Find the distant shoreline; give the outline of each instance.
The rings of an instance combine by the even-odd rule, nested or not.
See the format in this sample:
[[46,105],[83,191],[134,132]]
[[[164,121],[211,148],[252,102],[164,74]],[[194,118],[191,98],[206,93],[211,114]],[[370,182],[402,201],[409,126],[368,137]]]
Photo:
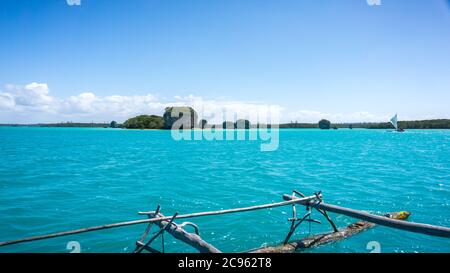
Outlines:
[[[61,123],[48,123],[26,124],[0,124],[0,127],[39,127],[72,128],[111,128],[109,123],[86,123],[65,122]],[[431,120],[423,120],[403,121],[399,121],[399,127],[405,129],[450,129],[450,119],[435,119]],[[345,128],[354,129],[393,129],[392,125],[388,122],[361,122],[357,123],[333,123],[332,126],[336,129],[341,129]],[[292,122],[290,123],[283,123],[278,125],[278,128],[283,129],[317,129],[319,128],[317,123],[302,123]],[[127,129],[130,130],[165,130],[163,129]],[[222,130],[222,125],[217,124],[215,128]],[[257,125],[252,125],[250,129],[256,129]],[[272,126],[268,125],[268,129]],[[117,125],[120,129],[120,124]],[[208,130],[209,128],[204,128]]]
[[[76,127],[70,126],[72,127],[54,126],[44,126],[22,125],[9,125],[1,124],[0,128],[10,127],[13,128],[49,128],[87,129],[113,129],[129,131],[172,131],[167,129],[150,129],[146,128],[132,129],[125,128],[97,127]],[[254,128],[244,129],[232,129],[216,128],[218,129],[211,128],[199,129],[201,128],[186,129],[184,130],[201,131],[206,131],[210,130],[225,131],[250,130],[258,130],[258,128]],[[330,131],[334,131],[333,128],[326,130],[321,129],[317,127],[311,128],[287,128],[279,127],[272,129],[279,130],[317,130]],[[388,130],[395,131],[395,128],[361,128],[357,127],[352,129],[348,128],[339,128],[337,129],[349,131],[354,130]],[[450,130],[450,128],[409,128],[406,130]],[[267,129],[271,129],[269,126]]]

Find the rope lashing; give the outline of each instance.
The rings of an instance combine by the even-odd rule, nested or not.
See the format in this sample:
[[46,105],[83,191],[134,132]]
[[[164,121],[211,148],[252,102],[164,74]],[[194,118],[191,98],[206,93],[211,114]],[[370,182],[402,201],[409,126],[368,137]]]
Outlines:
[[[338,232],[338,228],[337,227],[330,217],[329,217],[328,213],[324,210],[317,208],[315,208],[318,212],[322,214],[330,224],[332,227],[334,232]],[[319,192],[313,194],[315,195],[317,199],[316,204],[321,204],[323,201],[321,193],[323,191],[319,191]]]
[[[295,202],[292,206],[292,218],[288,218],[288,221],[291,221],[291,224],[290,229],[284,241],[284,244],[288,244],[289,240],[297,228],[301,223],[305,221],[309,222],[309,234],[311,231],[311,222],[318,223],[320,224],[321,222],[317,220],[311,218],[312,209],[311,208],[307,203],[306,208],[307,211],[304,216],[300,219],[297,216],[297,212],[295,204]],[[296,198],[296,194],[300,195],[302,198],[305,195],[298,191],[294,190],[293,189],[292,198]],[[320,192],[316,194],[316,196],[320,196]]]
[[176,212],[172,217],[168,223],[164,227],[160,228],[160,230],[145,244],[139,247],[135,252],[135,253],[139,253],[148,246],[160,235],[165,231],[170,228],[174,220],[178,214],[178,212]]
[[[299,225],[303,222],[308,222],[308,235],[312,234],[311,233],[311,223],[321,223],[321,222],[311,217],[312,211],[312,207],[309,203],[313,203],[313,205],[321,204],[323,201],[321,191],[313,193],[316,198],[305,205],[306,209],[305,215],[300,219],[298,219],[295,205],[294,203],[292,207],[293,211],[293,215],[291,219],[290,217],[287,221],[291,221],[290,229],[284,241],[284,244],[288,244],[289,240]],[[333,228],[334,232],[338,231],[337,227],[328,215],[326,211],[319,209],[314,206],[315,210],[316,210],[323,215]],[[301,192],[297,190],[293,190],[292,194],[292,198],[296,198],[296,194],[302,197],[306,196]]]

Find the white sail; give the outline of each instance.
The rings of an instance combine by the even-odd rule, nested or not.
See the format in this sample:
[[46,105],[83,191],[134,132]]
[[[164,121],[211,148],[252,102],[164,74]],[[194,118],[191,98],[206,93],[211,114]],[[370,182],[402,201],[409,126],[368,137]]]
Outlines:
[[394,129],[398,130],[397,119],[397,114],[395,114],[395,116],[391,118],[390,123],[391,121],[391,124],[396,128]]

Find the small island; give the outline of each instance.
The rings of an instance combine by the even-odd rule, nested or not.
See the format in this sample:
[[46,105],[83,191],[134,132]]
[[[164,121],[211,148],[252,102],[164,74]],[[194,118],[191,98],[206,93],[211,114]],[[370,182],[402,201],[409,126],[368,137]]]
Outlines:
[[319,121],[318,124],[319,128],[322,129],[330,129],[331,125],[331,122],[325,119],[323,119]]
[[163,129],[164,127],[164,118],[156,115],[140,115],[135,117],[134,117],[127,120],[123,123],[122,127],[129,129]]
[[[197,112],[191,107],[166,107],[163,116],[151,115],[140,115],[129,119],[124,122],[121,127],[128,129],[164,129],[168,130],[173,128],[174,124],[178,121],[179,129],[192,129],[196,128],[200,129],[217,128],[220,126],[213,125],[209,126],[207,120],[203,119],[199,121]],[[250,121],[245,119],[239,119],[235,122],[229,121],[225,121],[221,124],[223,129],[249,129],[253,127]]]

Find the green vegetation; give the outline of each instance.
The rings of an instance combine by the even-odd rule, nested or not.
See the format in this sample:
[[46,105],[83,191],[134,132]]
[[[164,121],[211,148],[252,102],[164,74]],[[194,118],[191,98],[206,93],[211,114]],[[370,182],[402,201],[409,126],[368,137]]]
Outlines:
[[319,128],[322,129],[330,129],[331,125],[331,122],[325,119],[323,119],[319,121],[318,124]]
[[[41,124],[0,124],[0,126],[14,126],[49,127],[74,127],[97,128],[108,128],[147,129],[172,129],[173,124],[180,119],[187,119],[182,121],[181,130],[185,124],[187,129],[198,128],[209,128],[213,129],[221,127],[225,129],[240,129],[259,128],[261,124],[251,124],[249,120],[244,119],[240,119],[235,122],[225,121],[221,124],[208,124],[207,120],[203,119],[197,123],[197,112],[191,107],[166,107],[163,117],[155,115],[142,115],[128,119],[124,124],[118,124],[115,120],[108,123],[84,123],[68,122]],[[317,123],[302,123],[294,122],[279,124],[277,128],[314,128],[329,129],[348,128],[352,129],[356,128],[375,129],[394,129],[392,125],[388,122],[374,123],[332,123],[324,118]],[[398,121],[399,128],[406,129],[450,129],[450,119],[436,119],[432,120]],[[262,128],[270,128],[274,126],[268,124]]]
[[[399,128],[406,129],[450,129],[450,119],[434,119],[436,120],[431,120],[409,121],[399,121],[398,124]],[[353,128],[379,129],[394,129],[391,123],[387,122],[381,123],[356,123],[348,124],[350,123],[333,124],[339,128],[349,128],[350,126]]]
[[[408,129],[450,129],[450,119],[437,119],[433,120],[407,121],[398,121],[399,128]],[[379,123],[366,123],[333,123],[332,127],[341,128],[348,128],[352,129],[356,128],[375,129],[394,129],[391,123],[387,122]],[[290,122],[292,123],[280,124],[278,128],[300,128],[304,129],[313,128],[320,128],[318,124],[310,123],[304,123]],[[331,129],[331,123],[330,126]]]
[[313,128],[318,128],[318,124],[316,123],[306,123],[290,122],[292,123],[281,124],[280,123],[279,128],[300,128],[304,129]]
[[164,122],[163,117],[154,115],[141,115],[136,117],[128,119],[122,126],[128,129],[163,129],[164,127]]
[[272,128],[272,124],[260,123],[256,123],[258,124],[253,124],[252,123],[251,128],[259,129],[260,128],[264,129],[268,129]]
[[411,121],[400,121],[399,123],[399,127],[405,129],[450,129],[450,120],[448,119],[436,119],[434,120]]
[[47,127],[65,127],[92,128],[108,128],[110,124],[106,123],[87,123],[67,122],[62,122],[60,123],[56,123],[40,124],[32,125],[30,126]]
[[202,128],[207,125],[207,120],[203,120],[197,125],[197,119],[198,117],[196,111],[191,107],[167,107],[165,111],[163,116],[151,115],[142,115],[132,118],[128,119],[122,126],[128,129],[171,129],[177,121],[181,127],[176,129],[183,129],[187,127],[186,129],[191,129],[200,125]]
[[[450,120],[448,119],[438,119],[434,120],[430,120],[410,121],[399,121],[398,124],[399,128],[406,129],[450,129]],[[381,129],[387,128],[391,129],[394,127],[389,123],[381,123],[379,124],[373,125],[369,128],[383,128]]]

